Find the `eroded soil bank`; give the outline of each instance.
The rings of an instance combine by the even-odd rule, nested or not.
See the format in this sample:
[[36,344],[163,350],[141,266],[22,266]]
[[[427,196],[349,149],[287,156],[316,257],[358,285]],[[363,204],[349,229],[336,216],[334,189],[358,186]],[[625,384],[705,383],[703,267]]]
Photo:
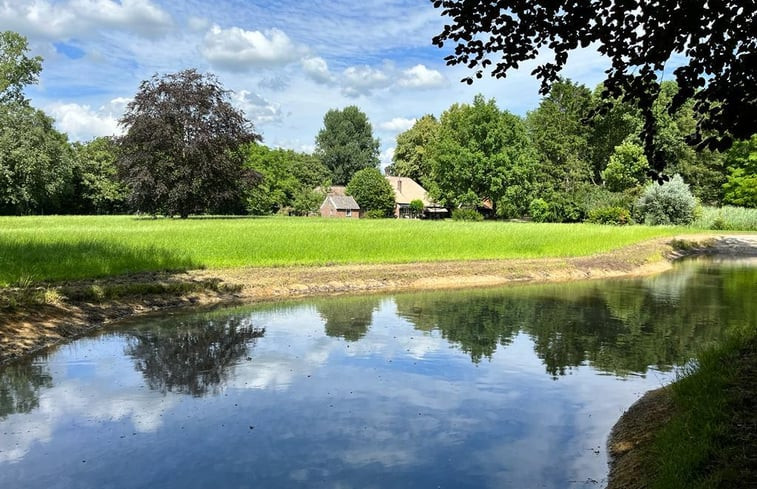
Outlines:
[[528,282],[563,281],[640,275],[660,272],[670,267],[673,260],[687,254],[714,252],[743,254],[744,250],[757,249],[757,235],[714,237],[708,234],[659,239],[627,247],[608,253],[585,257],[542,259],[489,260],[372,265],[348,265],[313,267],[260,267],[214,270],[201,270],[170,274],[148,274],[41,286],[28,289],[0,289],[0,365],[110,324],[120,319],[146,313],[188,307],[207,307],[217,305],[353,293],[489,286]]

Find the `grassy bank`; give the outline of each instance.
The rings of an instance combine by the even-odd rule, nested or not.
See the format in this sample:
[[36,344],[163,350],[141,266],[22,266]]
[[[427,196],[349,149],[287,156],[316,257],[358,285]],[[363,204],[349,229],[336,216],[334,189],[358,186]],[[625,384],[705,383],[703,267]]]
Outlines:
[[398,220],[341,220],[290,218],[235,218],[174,220],[170,219],[140,219],[128,216],[50,216],[46,217],[0,217],[0,285],[29,285],[37,282],[100,277],[148,271],[255,266],[321,265],[358,263],[401,263],[425,261],[584,256],[607,251],[647,239],[673,235],[682,231],[678,227],[617,227],[583,224],[550,224]]
[[658,489],[696,489],[757,487],[757,421],[755,417],[757,394],[757,337],[753,331],[733,339],[716,349],[701,354],[695,367],[672,386],[673,417],[658,433],[646,455],[650,481],[647,487]]

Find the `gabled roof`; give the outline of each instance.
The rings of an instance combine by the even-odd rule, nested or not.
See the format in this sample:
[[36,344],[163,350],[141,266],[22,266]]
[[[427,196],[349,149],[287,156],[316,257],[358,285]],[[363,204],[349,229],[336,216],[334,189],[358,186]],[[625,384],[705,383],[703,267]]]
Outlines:
[[402,177],[386,176],[386,178],[394,190],[395,196],[395,202],[399,204],[408,204],[414,200],[421,200],[426,207],[432,206],[433,204],[428,198],[426,190],[416,182],[410,178],[406,177]]
[[352,196],[343,196],[331,195],[325,198],[331,202],[335,209],[340,210],[360,210],[360,207]]

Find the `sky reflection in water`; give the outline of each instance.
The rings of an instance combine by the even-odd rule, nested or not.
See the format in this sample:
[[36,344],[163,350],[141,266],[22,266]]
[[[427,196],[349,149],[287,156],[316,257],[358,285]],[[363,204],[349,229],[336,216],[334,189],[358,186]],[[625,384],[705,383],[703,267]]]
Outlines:
[[671,366],[684,363],[700,347],[717,341],[727,329],[755,325],[757,268],[688,263],[670,273],[642,279],[383,296],[351,297],[227,310],[131,322],[105,334],[77,341],[47,355],[0,370],[0,488],[206,487],[600,487],[606,476],[605,440],[621,412],[647,390],[667,383],[675,376]]

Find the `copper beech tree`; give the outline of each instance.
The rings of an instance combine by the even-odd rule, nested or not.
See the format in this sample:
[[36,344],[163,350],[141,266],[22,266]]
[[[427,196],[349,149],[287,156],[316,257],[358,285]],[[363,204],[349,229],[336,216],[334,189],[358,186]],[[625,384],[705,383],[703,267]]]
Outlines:
[[664,158],[655,151],[654,139],[656,131],[653,105],[659,94],[661,74],[672,76],[680,88],[668,108],[673,113],[692,97],[699,124],[689,143],[712,149],[728,149],[734,139],[748,139],[757,129],[757,2],[740,0],[569,0],[430,0],[450,21],[432,41],[441,48],[447,42],[454,44],[454,52],[445,58],[449,65],[462,64],[473,70],[473,76],[464,79],[468,84],[488,70],[496,77],[504,77],[512,70],[540,55],[552,56],[538,65],[531,73],[541,80],[541,93],[547,93],[575,49],[593,46],[610,60],[603,91],[607,99],[619,97],[638,106],[644,118],[642,137],[653,170],[659,175],[665,165]]
[[120,150],[118,165],[122,179],[129,186],[131,207],[142,212],[187,218],[190,214],[208,212],[227,213],[236,211],[244,191],[259,179],[258,174],[244,165],[246,157],[245,145],[261,139],[243,113],[232,106],[228,99],[229,92],[225,91],[215,76],[188,69],[178,73],[161,76],[155,75],[150,79],[142,82],[137,93],[119,123],[127,130],[119,140]]

